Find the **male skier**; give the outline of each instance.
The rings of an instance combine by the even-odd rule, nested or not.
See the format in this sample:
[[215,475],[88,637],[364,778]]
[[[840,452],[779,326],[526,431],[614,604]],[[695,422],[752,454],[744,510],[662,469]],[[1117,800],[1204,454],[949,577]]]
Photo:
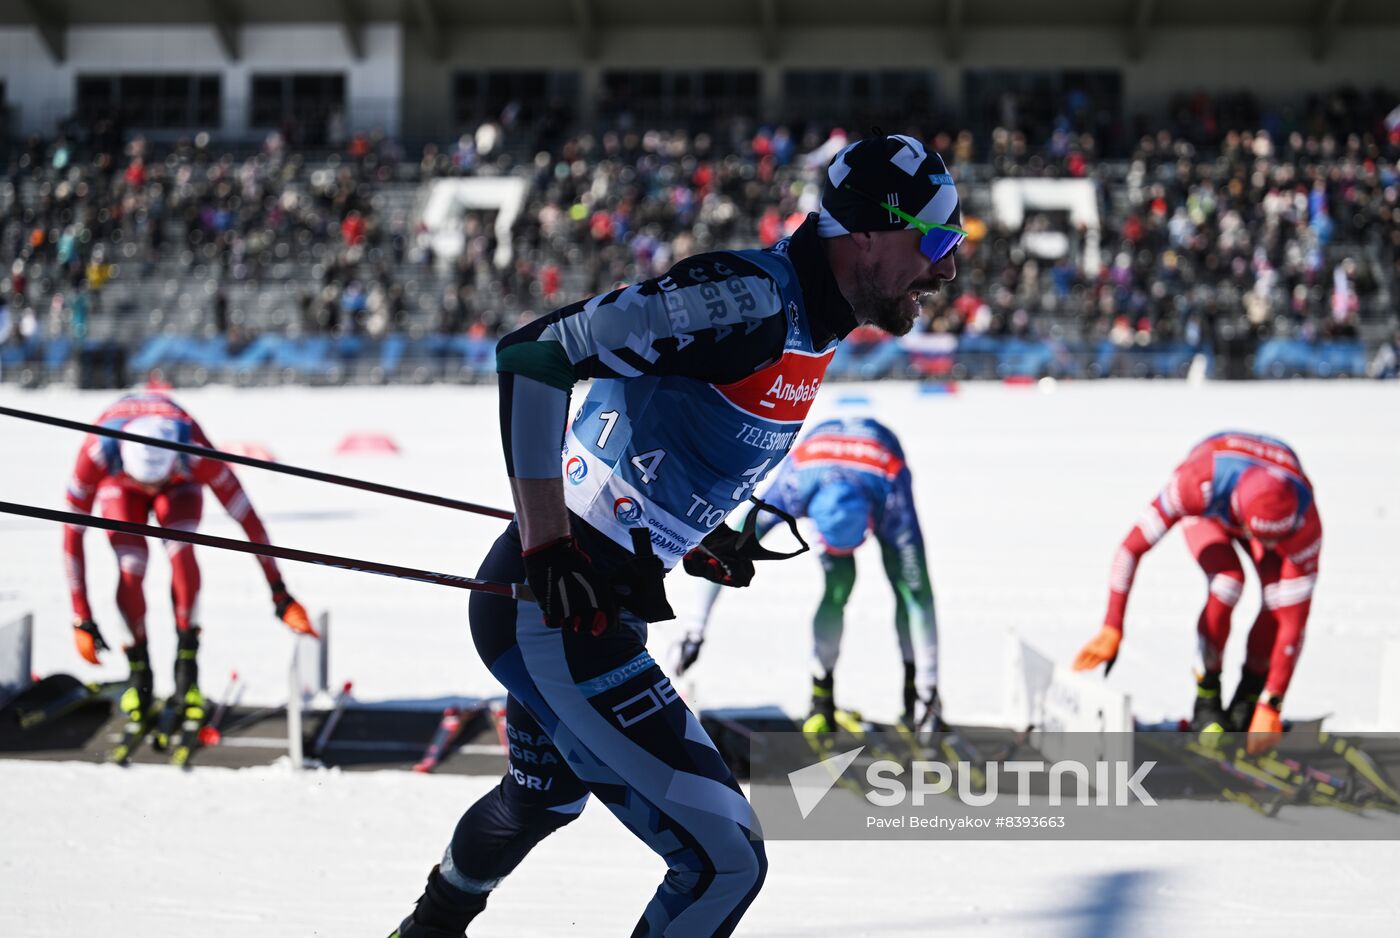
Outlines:
[[[502,436],[517,516],[491,549],[478,575],[491,580],[529,583],[534,603],[481,593],[470,600],[470,623],[478,652],[506,689],[510,763],[501,784],[467,810],[415,909],[395,933],[401,938],[460,938],[496,886],[541,839],[574,819],[592,794],[666,861],[669,870],[633,931],[634,936],[730,935],[763,883],[767,863],[750,807],[716,748],[646,650],[647,623],[673,617],[662,586],[663,574],[704,541],[713,564],[695,568],[737,586],[752,574],[751,560],[735,549],[721,524],[792,447],[837,343],[861,321],[904,335],[914,324],[917,297],[954,278],[954,250],[963,238],[957,192],[941,158],[912,137],[890,136],[861,141],[839,152],[828,168],[821,206],[792,236],[765,250],[716,252],[683,259],[663,276],[572,304],[514,331],[497,346]],[[593,386],[566,430],[571,387],[587,378]]]

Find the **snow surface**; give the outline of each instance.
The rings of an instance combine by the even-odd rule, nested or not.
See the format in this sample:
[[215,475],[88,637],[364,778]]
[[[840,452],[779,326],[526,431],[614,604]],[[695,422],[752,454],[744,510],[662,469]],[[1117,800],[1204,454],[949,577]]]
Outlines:
[[[1333,729],[1387,729],[1377,711],[1384,644],[1399,639],[1396,543],[1400,543],[1400,401],[1393,386],[1354,383],[1214,384],[1103,382],[1042,390],[975,384],[954,395],[922,395],[914,384],[828,386],[811,418],[846,410],[837,400],[857,395],[902,437],[911,464],[934,577],[942,647],[942,694],[954,722],[999,720],[1004,639],[1013,630],[1050,655],[1066,660],[1098,628],[1113,548],[1194,441],[1220,428],[1246,428],[1281,436],[1297,448],[1317,489],[1326,535],[1319,588],[1287,711],[1300,717],[1329,713]],[[378,773],[176,770],[0,760],[0,926],[68,935],[383,935],[407,911],[459,815],[493,780]],[[1388,931],[1399,918],[1400,845],[1389,843],[962,843],[771,843],[771,877],[739,933],[755,935],[1202,935]],[[218,445],[261,442],[282,461],[507,507],[493,388],[429,388],[201,390],[178,394]],[[411,701],[498,691],[475,655],[466,626],[465,592],[285,563],[286,582],[311,611],[332,615],[331,685],[352,678],[359,699]],[[501,889],[471,935],[626,935],[662,873],[661,864],[598,807],[541,846]],[[471,574],[502,523],[244,468],[238,472],[277,544]],[[776,704],[796,714],[807,705],[809,617],[821,585],[817,564],[803,558],[763,567],[752,589],[724,596],[687,696],[702,707]],[[1188,708],[1202,580],[1174,531],[1142,564],[1112,685],[1131,693],[1139,717],[1179,716]],[[282,700],[290,646],[253,559],[201,549],[204,686],[216,694],[233,667],[250,683],[245,702]],[[35,670],[118,680],[125,664],[85,665],[72,647],[58,526],[0,516],[0,621],[35,612]],[[892,599],[873,547],[862,550],[836,687],[840,703],[886,719],[898,708],[900,668],[891,623]],[[75,433],[0,418],[0,499],[57,507],[79,443]],[[1,388],[0,403],[75,419],[93,420],[112,395],[56,389],[24,394]],[[89,584],[99,622],[114,645],[123,635],[112,598],[116,567],[99,531],[88,534]],[[147,577],[153,660],[174,660],[166,562],[154,550]],[[350,432],[388,432],[402,449],[398,456],[336,456],[335,445]],[[1259,598],[1252,587],[1238,611],[1226,667],[1231,681]],[[242,532],[207,495],[204,532],[239,537]],[[652,650],[663,661],[680,627],[654,626]],[[673,576],[672,603],[684,617],[693,584]],[[157,664],[157,690],[171,686],[170,667]]]

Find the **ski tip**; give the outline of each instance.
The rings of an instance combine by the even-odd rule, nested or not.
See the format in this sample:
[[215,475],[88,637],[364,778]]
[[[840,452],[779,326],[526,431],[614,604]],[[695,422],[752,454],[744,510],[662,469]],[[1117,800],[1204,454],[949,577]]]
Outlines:
[[220,742],[222,737],[219,730],[211,726],[206,725],[200,729],[198,736],[199,742],[205,746],[211,746],[216,745]]
[[432,766],[426,763],[421,762],[416,764],[412,767],[412,771],[416,773],[425,774],[431,772]]

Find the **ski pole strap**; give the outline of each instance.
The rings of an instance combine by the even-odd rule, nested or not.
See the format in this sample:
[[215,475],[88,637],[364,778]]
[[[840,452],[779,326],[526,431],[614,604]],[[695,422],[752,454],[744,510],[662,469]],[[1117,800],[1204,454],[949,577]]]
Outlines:
[[0,501],[0,512],[66,524],[97,528],[145,537],[152,537],[285,560],[301,562],[468,590],[488,592],[524,601],[533,601],[533,595],[526,584],[510,584],[487,581],[474,578],[316,552],[238,540],[163,527],[135,523]]
[[212,459],[411,500],[507,520],[513,518],[513,512],[369,481],[279,463],[192,444],[166,440],[134,434],[118,429],[79,422],[9,407],[0,406],[0,415],[147,445]]
[[[787,512],[754,496],[749,496],[755,507],[744,519],[735,547],[738,553],[752,561],[789,559],[811,550],[799,531],[796,518]],[[796,550],[789,552],[774,551],[761,545],[756,530],[758,513],[764,510],[775,515],[784,522],[801,546]]]
[[632,541],[634,557],[612,576],[612,584],[620,604],[650,624],[676,618],[665,592],[664,578],[667,571],[661,559],[655,555],[648,530],[642,527],[632,527],[629,533]]

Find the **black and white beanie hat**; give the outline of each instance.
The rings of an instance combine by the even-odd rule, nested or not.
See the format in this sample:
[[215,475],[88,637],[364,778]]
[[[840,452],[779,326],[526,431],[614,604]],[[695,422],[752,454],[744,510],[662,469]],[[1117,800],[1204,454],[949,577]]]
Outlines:
[[904,134],[865,139],[847,146],[834,157],[828,168],[821,201],[818,235],[827,238],[858,232],[910,229],[912,225],[878,204],[883,201],[923,221],[962,226],[960,203],[954,181],[940,155],[926,148],[920,140]]

